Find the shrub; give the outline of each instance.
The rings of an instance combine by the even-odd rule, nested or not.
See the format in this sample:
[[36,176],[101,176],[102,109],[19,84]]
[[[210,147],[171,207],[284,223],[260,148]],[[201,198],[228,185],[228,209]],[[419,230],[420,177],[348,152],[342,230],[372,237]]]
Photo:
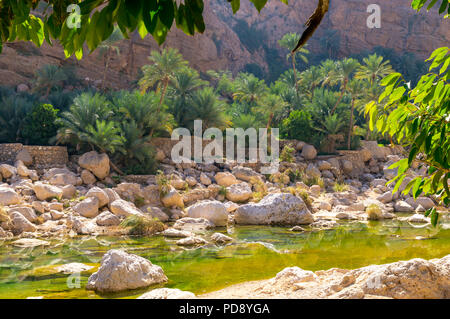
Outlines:
[[368,219],[371,220],[378,220],[382,218],[382,211],[380,207],[376,204],[370,204],[366,209],[366,214],[368,215]]
[[294,170],[290,168],[283,172],[288,175],[290,179],[291,182],[301,181],[303,179],[303,175],[304,173],[298,169]]
[[218,193],[218,194],[222,196],[226,196],[227,192],[227,191],[226,187],[222,186],[221,185]]
[[307,142],[310,142],[312,136],[311,132],[313,132],[313,123],[311,115],[308,111],[302,110],[298,110],[291,112],[288,118],[282,121],[280,129],[280,134],[282,138],[291,139],[295,139]]
[[158,170],[156,177],[156,181],[158,185],[160,196],[163,197],[170,191],[170,182],[168,177],[160,170]]
[[312,202],[313,202],[308,193],[306,190],[300,187],[287,187],[289,188],[285,189],[293,195],[298,197],[302,199],[309,210],[312,210]]
[[280,155],[280,161],[285,162],[293,163],[294,162],[294,158],[293,154],[295,153],[295,149],[291,146],[293,145],[285,145]]
[[333,190],[336,192],[339,192],[348,191],[349,187],[348,185],[340,182],[336,182],[333,186]]
[[303,174],[302,182],[308,186],[318,185],[322,188],[324,188],[324,182],[322,178],[317,176],[308,176],[305,174]]
[[135,206],[140,207],[144,206],[145,202],[145,199],[143,197],[137,196],[134,200],[134,202]]
[[49,143],[49,139],[56,136],[57,132],[58,126],[55,122],[57,118],[58,110],[49,104],[38,104],[33,107],[31,112],[26,116],[23,131],[23,136],[27,143],[27,144],[38,145],[46,145]]
[[165,229],[165,225],[160,221],[156,218],[151,218],[146,216],[130,215],[125,220],[121,222],[120,226],[124,228],[129,228],[127,232],[131,235],[141,235],[143,236],[148,235],[152,235]]
[[263,181],[260,178],[256,177],[251,177],[250,180],[250,182],[253,186],[254,191],[252,195],[252,201],[254,202],[258,202],[265,197],[268,193],[267,188]]

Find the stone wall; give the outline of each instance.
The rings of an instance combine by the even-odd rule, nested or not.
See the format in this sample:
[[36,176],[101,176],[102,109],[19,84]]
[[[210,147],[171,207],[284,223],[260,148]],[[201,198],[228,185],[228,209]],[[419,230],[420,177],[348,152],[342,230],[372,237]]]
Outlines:
[[12,144],[0,144],[0,163],[8,163],[13,164],[15,160],[17,154],[23,149],[27,150],[33,159],[33,168],[44,168],[61,167],[65,166],[68,162],[68,154],[66,146],[34,146],[24,145],[17,143]]
[[[154,146],[155,148],[164,152],[166,158],[171,158],[171,153],[173,146],[177,144],[180,140],[171,140],[171,138],[166,138],[156,137],[151,140],[150,144]],[[300,141],[294,140],[279,140],[279,152],[280,154],[284,146],[290,144],[295,147],[295,145]],[[194,139],[195,138],[191,137],[191,158],[195,157],[194,156]],[[202,140],[202,151],[205,146],[209,144],[213,140]],[[224,146],[223,151],[225,157],[226,151],[226,147]],[[248,157],[248,146],[246,149],[246,154]],[[235,155],[236,153],[236,142],[235,145]],[[224,139],[224,143],[225,145],[225,137]]]

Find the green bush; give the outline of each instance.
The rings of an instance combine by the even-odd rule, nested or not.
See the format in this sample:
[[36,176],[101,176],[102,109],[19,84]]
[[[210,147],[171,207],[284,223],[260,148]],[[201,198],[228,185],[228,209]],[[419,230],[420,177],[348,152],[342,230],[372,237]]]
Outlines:
[[293,154],[295,153],[295,149],[291,146],[293,145],[285,145],[280,155],[280,161],[285,162],[293,163],[295,160]]
[[312,136],[311,132],[313,131],[313,124],[310,113],[304,110],[297,110],[292,112],[291,112],[288,118],[282,121],[280,129],[280,134],[282,138],[291,139],[302,140],[300,141],[310,142]]
[[57,118],[58,110],[49,104],[38,104],[33,107],[31,112],[26,116],[25,120],[25,124],[23,130],[23,136],[27,144],[38,145],[46,145],[49,143],[49,139],[56,136],[57,132],[58,126],[55,122]]

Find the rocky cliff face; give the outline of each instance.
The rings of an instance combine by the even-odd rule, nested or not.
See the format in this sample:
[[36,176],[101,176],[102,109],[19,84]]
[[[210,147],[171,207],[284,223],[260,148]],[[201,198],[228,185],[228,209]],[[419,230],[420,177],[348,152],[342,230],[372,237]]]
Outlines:
[[[205,21],[207,27],[205,33],[191,37],[176,29],[170,33],[164,46],[177,47],[193,67],[203,72],[209,69],[228,69],[235,73],[243,69],[247,64],[257,64],[266,72],[271,59],[262,48],[263,45],[276,50],[281,56],[282,52],[276,42],[287,32],[303,32],[304,23],[315,8],[316,1],[306,0],[291,0],[289,7],[276,0],[271,0],[259,14],[249,1],[242,1],[240,11],[233,17],[230,6],[223,1],[205,1]],[[369,29],[365,23],[369,15],[366,11],[372,0],[333,0],[328,15],[309,44],[312,53],[320,51],[324,44],[321,40],[328,29],[338,30],[335,35],[340,41],[338,52],[334,52],[336,56],[342,56],[379,46],[390,47],[400,52],[410,51],[423,58],[427,57],[433,49],[450,43],[450,22],[439,17],[437,12],[416,14],[410,7],[410,1],[401,1],[381,0],[377,1],[381,8],[381,29]],[[29,82],[34,72],[44,64],[75,64],[80,77],[99,81],[103,74],[103,61],[96,51],[77,62],[74,58],[66,60],[60,47],[50,47],[46,45],[38,49],[27,43],[12,43],[5,46],[4,51],[0,56],[0,84],[13,85]],[[150,50],[158,48],[156,42],[149,36],[143,40],[136,36],[131,40],[124,40],[120,43],[121,55],[113,57],[110,70],[107,76],[109,85],[117,88],[129,86],[136,78],[139,68],[146,63]]]

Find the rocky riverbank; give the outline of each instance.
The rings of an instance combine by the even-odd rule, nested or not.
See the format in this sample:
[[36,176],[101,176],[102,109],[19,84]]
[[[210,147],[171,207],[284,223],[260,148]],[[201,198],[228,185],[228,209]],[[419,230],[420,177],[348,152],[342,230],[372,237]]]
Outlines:
[[267,280],[248,282],[231,286],[222,290],[198,296],[201,298],[225,299],[274,298],[297,298],[301,299],[308,298],[357,299],[389,298],[400,299],[450,299],[450,254],[440,259],[426,260],[420,258],[381,265],[373,265],[353,270],[348,270],[335,268],[327,270],[314,272],[295,267],[286,268],[277,274],[274,278]]
[[[19,153],[13,165],[6,163],[0,164],[0,221],[0,238],[37,238],[85,235],[124,235],[129,230],[118,226],[129,215],[154,218],[165,224],[163,234],[169,237],[181,237],[180,245],[202,246],[208,241],[191,230],[237,225],[290,225],[294,231],[303,231],[302,225],[308,225],[313,228],[333,228],[337,220],[404,219],[412,223],[425,224],[431,222],[422,212],[437,205],[433,198],[421,197],[414,200],[410,194],[392,193],[393,185],[386,185],[387,181],[395,176],[395,170],[387,168],[402,158],[401,152],[371,143],[366,143],[363,149],[349,155],[318,157],[313,146],[298,142],[290,159],[280,163],[280,171],[269,176],[259,173],[261,167],[258,163],[240,165],[232,161],[212,164],[200,164],[193,162],[174,164],[162,151],[158,151],[161,173],[157,176],[119,176],[113,172],[107,155],[94,152],[72,157],[68,167],[43,170],[33,170],[33,159],[25,150]],[[414,176],[426,174],[426,168],[414,166],[400,188],[401,192]],[[416,213],[407,217],[397,217],[397,212]],[[441,212],[447,212],[447,207],[437,207]],[[227,242],[223,237],[218,241]]]

